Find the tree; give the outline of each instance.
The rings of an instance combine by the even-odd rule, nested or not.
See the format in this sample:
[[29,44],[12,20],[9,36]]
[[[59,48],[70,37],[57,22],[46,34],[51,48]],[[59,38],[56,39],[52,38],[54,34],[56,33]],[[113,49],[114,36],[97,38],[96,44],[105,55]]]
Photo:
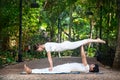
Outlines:
[[18,3],[20,3],[15,0],[8,1],[2,0],[0,2],[0,45],[1,43],[0,48],[2,50],[6,50],[10,49],[10,44],[9,46],[10,41],[10,37],[11,38],[17,35],[18,25],[18,17],[19,13],[18,9],[19,11],[18,6],[19,8]]
[[113,68],[118,69],[120,70],[120,12],[119,14],[120,10],[120,0],[117,0],[117,8],[118,20],[118,25],[119,29],[118,30],[118,36],[117,43],[116,52],[113,65]]

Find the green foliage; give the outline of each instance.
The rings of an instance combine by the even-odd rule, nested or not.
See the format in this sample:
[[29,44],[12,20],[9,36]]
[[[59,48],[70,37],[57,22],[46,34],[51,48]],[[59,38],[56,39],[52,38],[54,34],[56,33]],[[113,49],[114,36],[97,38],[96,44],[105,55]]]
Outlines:
[[94,57],[95,55],[96,49],[92,47],[88,47],[87,54],[88,57]]
[[[4,52],[6,51],[2,52],[4,51],[0,51],[0,63],[1,65],[6,64],[8,64],[16,62],[15,60],[16,60],[13,52],[8,51]],[[16,53],[15,54],[16,56]]]
[[62,53],[62,56],[72,56],[73,51],[66,51]]

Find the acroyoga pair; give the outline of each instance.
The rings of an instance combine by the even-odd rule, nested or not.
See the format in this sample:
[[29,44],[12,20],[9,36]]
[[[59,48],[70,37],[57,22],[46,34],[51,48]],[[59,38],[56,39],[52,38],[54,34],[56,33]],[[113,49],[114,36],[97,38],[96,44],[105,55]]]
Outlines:
[[[85,73],[90,72],[99,72],[99,68],[98,64],[93,64],[89,65],[87,61],[85,53],[84,48],[83,46],[89,43],[105,43],[105,41],[101,39],[97,38],[98,39],[86,39],[78,41],[73,42],[67,41],[65,41],[61,43],[52,42],[48,42],[44,44],[38,44],[34,46],[34,50],[41,52],[41,51],[46,50],[49,63],[50,67],[49,68],[37,69],[30,69],[28,66],[24,65],[25,72],[28,73],[59,73],[64,72],[62,73],[67,72],[78,71],[83,72],[87,72]],[[71,63],[67,63],[59,65],[53,67],[53,63],[51,55],[51,52],[59,52],[67,50],[72,50],[77,48],[80,47],[80,52],[82,60],[82,63],[75,63],[77,62]]]

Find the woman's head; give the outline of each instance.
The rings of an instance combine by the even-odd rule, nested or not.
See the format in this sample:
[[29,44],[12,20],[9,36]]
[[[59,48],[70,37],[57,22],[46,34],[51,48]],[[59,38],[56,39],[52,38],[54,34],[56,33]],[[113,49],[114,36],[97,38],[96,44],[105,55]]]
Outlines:
[[35,51],[43,51],[44,50],[43,46],[39,44],[35,44],[33,47]]
[[90,67],[90,72],[99,72],[99,65],[97,64],[91,64]]

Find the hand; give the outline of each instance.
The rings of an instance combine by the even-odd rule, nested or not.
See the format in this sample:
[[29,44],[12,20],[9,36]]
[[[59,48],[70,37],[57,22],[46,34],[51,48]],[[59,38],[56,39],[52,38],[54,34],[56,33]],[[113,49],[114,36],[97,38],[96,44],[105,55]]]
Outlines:
[[51,67],[50,66],[49,71],[52,71],[53,68]]

